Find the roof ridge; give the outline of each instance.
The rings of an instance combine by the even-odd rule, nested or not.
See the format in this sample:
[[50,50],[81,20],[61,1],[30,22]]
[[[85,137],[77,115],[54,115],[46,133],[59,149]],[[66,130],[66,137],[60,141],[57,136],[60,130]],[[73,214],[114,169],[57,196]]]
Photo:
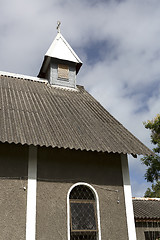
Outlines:
[[[59,89],[67,91],[79,91],[79,87],[77,84],[77,86],[74,90],[74,88],[66,87],[67,86],[52,85],[49,83],[47,79],[40,78],[26,75],[13,73],[2,71],[0,71],[0,76],[9,77],[13,78],[26,80],[35,82],[44,83],[48,86],[51,87],[56,88],[54,89]],[[84,86],[79,86],[81,87],[82,87]]]
[[48,80],[41,78],[31,76],[20,74],[12,73],[10,72],[0,71],[0,76],[14,77],[17,78],[27,80],[36,81],[37,82],[48,83]]

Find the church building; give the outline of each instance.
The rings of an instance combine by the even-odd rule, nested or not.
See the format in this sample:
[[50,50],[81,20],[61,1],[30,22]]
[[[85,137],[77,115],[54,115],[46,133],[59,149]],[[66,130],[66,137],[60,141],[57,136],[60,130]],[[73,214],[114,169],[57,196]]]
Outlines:
[[151,151],[134,136],[90,95],[83,86],[77,85],[76,77],[83,63],[59,31],[44,57],[43,62],[37,77],[29,76],[0,71],[0,193],[0,240],[111,240],[115,239],[122,240],[136,240],[136,234],[129,176],[127,154],[138,155],[152,155]]

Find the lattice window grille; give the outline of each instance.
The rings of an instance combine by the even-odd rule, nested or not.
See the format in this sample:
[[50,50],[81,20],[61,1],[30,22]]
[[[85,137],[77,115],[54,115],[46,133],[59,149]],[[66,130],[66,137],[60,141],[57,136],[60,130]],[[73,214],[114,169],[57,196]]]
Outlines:
[[97,225],[96,204],[95,198],[93,192],[87,186],[83,185],[77,185],[77,186],[73,188],[70,194],[70,232],[71,240],[97,240],[98,225]]

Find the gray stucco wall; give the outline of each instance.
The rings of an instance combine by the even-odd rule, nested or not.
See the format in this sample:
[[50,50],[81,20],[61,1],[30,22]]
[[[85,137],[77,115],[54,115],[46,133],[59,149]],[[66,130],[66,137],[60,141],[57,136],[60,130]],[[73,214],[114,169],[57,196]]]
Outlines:
[[[125,209],[124,200],[122,181],[121,165],[120,156],[117,154],[107,154],[66,150],[46,148],[41,148],[38,152],[38,172],[37,195],[37,239],[40,240],[48,239],[46,240],[55,239],[55,240],[62,239],[67,240],[67,193],[72,185],[77,182],[85,182],[91,184],[96,190],[99,196],[101,228],[102,240],[111,240],[116,239],[123,240],[128,239],[127,230]],[[121,203],[117,204],[117,196],[120,200]],[[114,191],[114,190],[118,190],[118,194]]]
[[0,240],[25,240],[26,212],[26,207],[27,191],[23,191],[23,186],[27,186],[27,171],[28,167],[27,165],[28,147],[19,145],[11,144],[4,144],[0,143]]
[[[128,240],[124,198],[120,156],[117,154],[103,154],[101,153],[47,148],[38,148],[38,164],[37,175],[38,179],[37,186],[36,238],[38,240],[57,240],[62,239],[67,240],[67,194],[71,186],[77,182],[85,182],[91,184],[95,189],[99,197],[101,230],[102,240],[111,240],[115,239],[124,240]],[[0,173],[0,240],[11,240],[25,240],[26,224],[27,191],[22,190],[24,186],[27,187],[28,153],[28,147],[20,145],[7,144],[0,144],[0,165],[1,163]],[[116,204],[119,197],[120,203]],[[118,194],[114,191],[118,189]]]
[[155,233],[156,231],[160,232],[160,222],[136,222],[136,228],[137,240],[143,240],[147,239],[145,237],[145,232],[151,231],[153,233],[151,234],[153,238],[151,239],[156,239],[155,237]]

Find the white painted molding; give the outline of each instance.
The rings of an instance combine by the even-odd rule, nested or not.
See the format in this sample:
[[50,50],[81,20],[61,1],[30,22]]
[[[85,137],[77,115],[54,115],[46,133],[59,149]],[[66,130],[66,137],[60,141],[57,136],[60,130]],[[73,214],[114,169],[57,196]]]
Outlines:
[[26,222],[26,240],[35,240],[36,238],[36,197],[37,179],[37,147],[31,146],[29,146],[29,150],[28,167],[28,178],[27,197],[27,203]]
[[8,72],[0,71],[0,76],[5,76],[20,79],[32,81],[37,82],[44,83],[51,87],[65,90],[72,91],[79,91],[79,90],[76,85],[75,83],[75,88],[68,87],[50,84],[49,84],[48,80],[36,77],[19,74],[13,73]]
[[38,82],[47,83],[48,83],[48,80],[36,77],[25,75],[13,73],[8,72],[0,71],[0,75],[2,76],[13,77],[22,79],[26,80],[30,80]]
[[96,204],[97,215],[98,229],[98,240],[101,240],[101,235],[100,220],[100,212],[99,203],[99,199],[98,195],[96,191],[90,184],[82,182],[79,182],[71,186],[68,192],[67,197],[67,220],[68,236],[68,240],[70,240],[70,204],[69,197],[71,192],[73,188],[79,185],[84,185],[91,189],[95,196]]
[[75,88],[63,86],[51,84],[50,87],[56,88],[57,90],[57,88],[60,89],[71,91],[75,92],[73,91],[78,92],[79,92],[79,90],[76,85],[75,83]]
[[121,154],[121,158],[122,172],[123,178],[124,196],[125,200],[126,214],[127,219],[128,235],[128,239],[131,240],[136,240],[136,233],[134,217],[133,205],[132,201],[132,197],[130,181],[129,173],[128,162],[127,155]]

